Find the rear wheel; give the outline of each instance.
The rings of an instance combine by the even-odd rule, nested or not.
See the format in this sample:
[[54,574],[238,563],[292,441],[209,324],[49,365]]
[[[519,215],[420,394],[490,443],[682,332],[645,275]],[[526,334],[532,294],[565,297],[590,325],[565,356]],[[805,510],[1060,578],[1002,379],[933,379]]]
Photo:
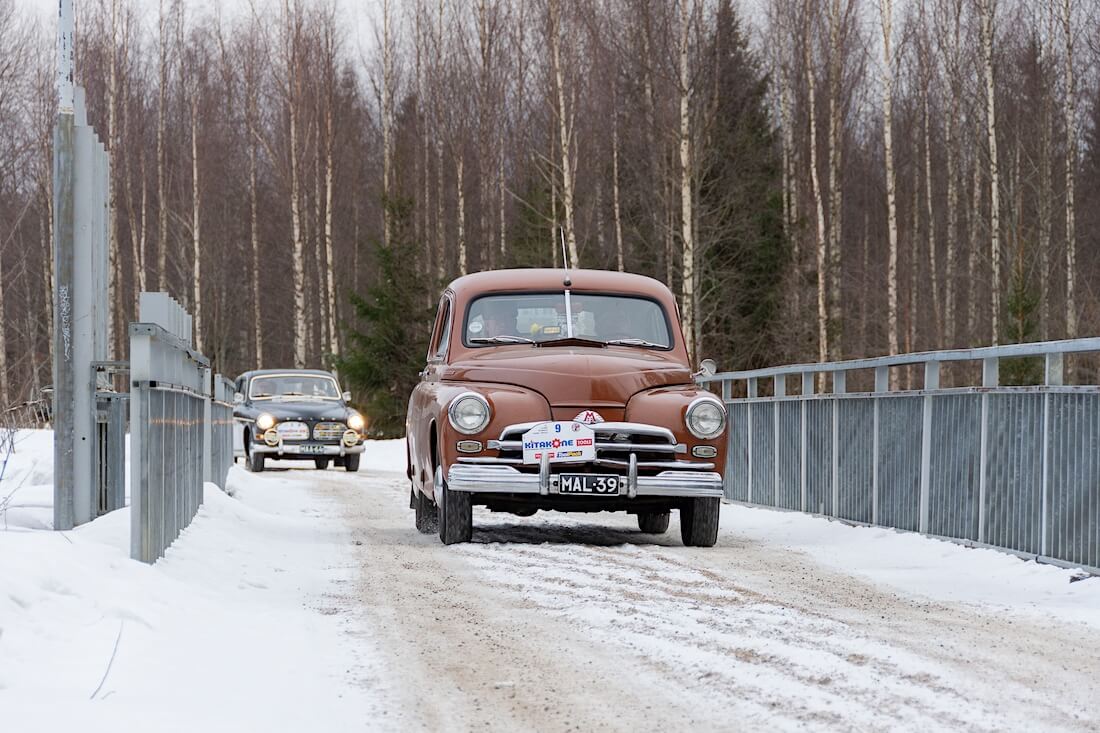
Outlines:
[[686,546],[711,547],[716,543],[719,523],[720,498],[703,497],[687,500],[680,510],[680,521],[682,542]]
[[465,492],[453,492],[448,489],[443,474],[442,466],[436,468],[435,481],[436,502],[438,507],[438,530],[441,541],[446,545],[468,542],[472,539],[472,503],[470,494]]
[[329,465],[330,459],[326,458],[319,458],[314,458],[315,468],[318,470],[326,470]]
[[360,454],[350,454],[344,457],[344,467],[347,472],[351,472],[354,473],[359,471]]
[[638,514],[638,522],[639,528],[643,533],[654,534],[662,534],[666,532],[670,523],[670,511],[662,512],[646,512]]
[[417,530],[423,534],[430,534],[438,531],[438,513],[436,504],[423,493],[419,492],[414,489],[412,492],[411,502],[415,511],[415,525]]

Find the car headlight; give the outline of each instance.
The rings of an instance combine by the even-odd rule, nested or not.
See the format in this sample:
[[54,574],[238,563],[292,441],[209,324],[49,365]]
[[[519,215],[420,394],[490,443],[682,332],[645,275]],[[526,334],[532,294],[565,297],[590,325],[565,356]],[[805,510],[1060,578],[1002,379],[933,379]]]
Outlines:
[[265,431],[271,428],[275,425],[276,420],[274,416],[266,413],[264,413],[257,416],[256,423],[261,430]]
[[688,428],[695,437],[702,439],[711,439],[717,437],[725,427],[725,411],[722,405],[715,399],[706,397],[700,397],[691,403],[687,410],[685,419]]
[[465,434],[473,434],[481,431],[488,425],[490,418],[490,410],[487,401],[479,394],[471,392],[465,392],[456,397],[451,403],[448,412],[450,423],[458,431]]
[[361,432],[365,426],[365,420],[362,415],[355,413],[349,417],[347,423],[349,428],[358,432]]

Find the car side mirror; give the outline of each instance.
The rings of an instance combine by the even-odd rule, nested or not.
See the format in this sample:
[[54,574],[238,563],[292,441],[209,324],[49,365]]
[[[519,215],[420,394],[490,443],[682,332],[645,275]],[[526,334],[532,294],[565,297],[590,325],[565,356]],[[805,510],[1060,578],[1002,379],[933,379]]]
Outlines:
[[698,375],[708,378],[717,373],[717,365],[715,361],[711,359],[704,359],[700,364]]
[[342,398],[344,402],[350,402],[352,396],[350,391],[344,391],[342,394]]
[[244,403],[245,397],[243,393],[237,392],[234,396],[234,404],[240,405]]

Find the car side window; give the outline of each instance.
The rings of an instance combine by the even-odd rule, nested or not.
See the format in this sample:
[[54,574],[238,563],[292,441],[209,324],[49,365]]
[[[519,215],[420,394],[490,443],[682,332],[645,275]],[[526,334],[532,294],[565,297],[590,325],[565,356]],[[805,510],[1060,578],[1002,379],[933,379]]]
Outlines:
[[439,320],[436,330],[437,337],[433,344],[429,354],[429,361],[435,361],[443,360],[446,356],[448,349],[450,335],[452,316],[452,305],[449,297],[445,296],[441,299],[439,314]]

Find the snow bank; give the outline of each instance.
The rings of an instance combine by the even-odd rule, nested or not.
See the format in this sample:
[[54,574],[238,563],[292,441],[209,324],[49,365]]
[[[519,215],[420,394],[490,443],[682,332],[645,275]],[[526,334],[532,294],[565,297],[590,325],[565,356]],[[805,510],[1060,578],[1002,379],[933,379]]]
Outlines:
[[876,584],[890,586],[906,594],[989,607],[1100,626],[1100,576],[1072,582],[1081,572],[1029,561],[992,549],[970,548],[954,543],[885,528],[855,526],[803,514],[730,504],[722,509],[722,531],[748,540],[806,553],[819,563],[864,578]]
[[352,677],[369,653],[362,645],[348,646],[352,604],[341,591],[356,574],[339,508],[309,490],[308,476],[252,475],[233,467],[229,480],[232,498],[208,483],[204,503],[193,523],[158,564],[149,566],[129,560],[129,511],[120,510],[70,532],[35,531],[50,524],[52,436],[42,431],[22,436],[10,472],[0,485],[0,502],[14,490],[7,513],[7,532],[0,519],[0,729],[14,731],[79,729],[96,731],[361,730],[371,702]]

